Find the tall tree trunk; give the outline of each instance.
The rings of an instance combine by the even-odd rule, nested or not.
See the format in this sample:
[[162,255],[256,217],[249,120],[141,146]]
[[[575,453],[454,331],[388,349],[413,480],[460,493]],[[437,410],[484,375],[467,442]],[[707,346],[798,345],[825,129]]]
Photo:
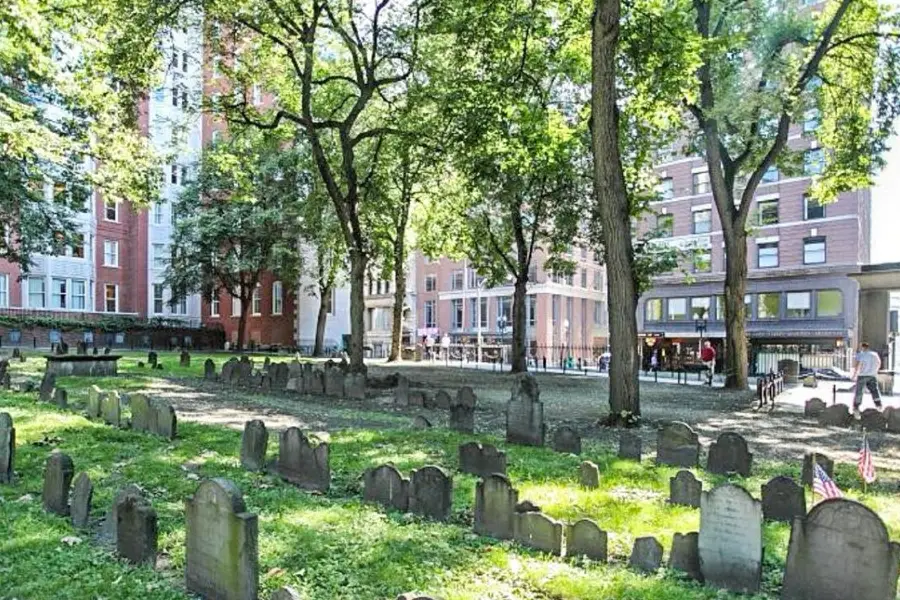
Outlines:
[[609,391],[610,423],[621,423],[623,411],[640,416],[636,308],[638,295],[635,282],[630,210],[619,151],[618,118],[616,103],[616,57],[619,32],[620,0],[596,0],[592,28],[592,125],[591,129],[594,164],[594,193],[602,229],[608,277],[608,300],[610,316],[610,337],[611,353]]
[[393,362],[401,360],[402,356],[402,340],[403,308],[405,300],[406,288],[406,269],[405,260],[399,260],[400,256],[405,257],[405,252],[402,248],[398,255],[395,251],[394,270],[394,279],[395,287],[393,307],[391,345],[388,362]]
[[[526,334],[527,298],[526,294],[527,288],[527,277],[517,277],[515,282],[513,300],[513,310],[511,362],[511,373],[518,373],[527,371],[526,352]],[[527,273],[527,268],[519,271]]]
[[365,309],[364,291],[367,262],[368,258],[365,253],[358,249],[351,249],[350,254],[351,269],[350,276],[350,323],[351,333],[349,353],[350,371],[356,373],[365,373],[366,369],[364,361]]
[[732,389],[746,390],[748,385],[748,356],[746,332],[745,296],[748,271],[747,262],[747,235],[742,227],[734,228],[731,236],[726,236],[726,275],[724,291],[726,336],[725,359],[725,387]]
[[250,308],[250,299],[240,298],[241,306],[238,327],[237,350],[245,350],[245,339],[246,335],[245,333],[248,313]]
[[320,357],[324,354],[324,343],[325,331],[329,306],[328,305],[332,300],[333,288],[329,285],[320,286],[320,303],[318,311],[314,345],[313,356]]

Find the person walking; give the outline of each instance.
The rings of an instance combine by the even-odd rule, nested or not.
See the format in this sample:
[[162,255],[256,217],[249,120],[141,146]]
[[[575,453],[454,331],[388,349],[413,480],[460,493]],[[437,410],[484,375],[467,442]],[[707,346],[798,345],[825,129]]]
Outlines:
[[853,408],[854,419],[861,419],[860,410],[864,389],[868,389],[872,396],[876,407],[881,410],[882,406],[880,393],[878,386],[877,377],[881,364],[880,356],[875,352],[871,350],[868,343],[862,342],[856,357],[851,377],[855,382],[855,392]]
[[706,368],[708,374],[707,385],[712,386],[716,359],[716,352],[709,340],[706,340],[701,350],[700,357],[702,362]]

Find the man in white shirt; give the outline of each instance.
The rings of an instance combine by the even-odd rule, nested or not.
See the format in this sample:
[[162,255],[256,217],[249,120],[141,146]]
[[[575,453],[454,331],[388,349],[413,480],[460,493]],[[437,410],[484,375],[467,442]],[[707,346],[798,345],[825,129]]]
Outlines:
[[853,411],[855,418],[860,419],[859,407],[861,406],[864,389],[868,389],[872,396],[877,408],[882,409],[880,392],[878,388],[877,377],[881,364],[881,360],[878,354],[870,349],[868,343],[862,342],[857,354],[851,378],[856,381]]

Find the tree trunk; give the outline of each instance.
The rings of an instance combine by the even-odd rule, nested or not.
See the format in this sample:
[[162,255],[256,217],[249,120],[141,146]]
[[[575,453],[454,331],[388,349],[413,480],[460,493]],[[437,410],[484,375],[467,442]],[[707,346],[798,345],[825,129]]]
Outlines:
[[735,228],[731,236],[726,236],[726,274],[724,292],[726,337],[725,358],[725,388],[746,390],[748,385],[748,357],[746,333],[745,295],[748,271],[747,264],[747,236],[743,228]]
[[237,348],[239,351],[245,349],[245,334],[247,317],[250,307],[250,299],[240,298],[241,307],[238,325],[238,329]]
[[366,367],[364,362],[365,308],[364,294],[365,278],[368,258],[365,253],[357,249],[352,249],[350,253],[351,270],[350,275],[350,326],[351,330],[350,347],[348,352],[350,361],[350,371],[356,373],[365,373]]
[[[402,338],[403,308],[405,300],[406,286],[405,260],[401,261],[398,256],[395,256],[394,265],[394,279],[395,287],[393,309],[392,324],[391,345],[388,362],[400,361],[402,357]],[[405,254],[402,250],[400,254]]]
[[634,272],[634,253],[632,243],[630,209],[619,151],[618,120],[616,101],[616,57],[619,32],[620,0],[596,0],[592,28],[592,117],[591,130],[594,161],[594,192],[602,230],[608,278],[608,294],[611,354],[609,390],[610,424],[620,424],[626,421],[622,414],[640,415],[636,310],[637,296]]
[[329,306],[326,304],[326,300],[331,300],[330,296],[333,292],[332,286],[322,286],[320,289],[320,303],[318,311],[314,347],[313,352],[313,356],[320,357],[324,355],[324,344],[325,330]]
[[[526,352],[526,336],[527,298],[526,294],[527,288],[527,278],[517,277],[515,282],[513,298],[512,348],[510,360],[512,373],[518,373],[527,371]],[[523,272],[527,273],[527,268]]]

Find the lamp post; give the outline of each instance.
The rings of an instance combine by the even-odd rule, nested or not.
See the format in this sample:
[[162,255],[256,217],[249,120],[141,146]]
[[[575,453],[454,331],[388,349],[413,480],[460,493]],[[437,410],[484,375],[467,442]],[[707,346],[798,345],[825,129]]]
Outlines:
[[707,329],[708,322],[706,316],[706,310],[702,308],[694,313],[695,330],[699,333],[700,339],[698,349],[698,353],[702,351],[704,333]]
[[504,348],[503,343],[505,334],[505,330],[508,322],[507,317],[505,313],[498,315],[497,321],[497,325],[500,336],[501,352],[501,366],[503,361]]

